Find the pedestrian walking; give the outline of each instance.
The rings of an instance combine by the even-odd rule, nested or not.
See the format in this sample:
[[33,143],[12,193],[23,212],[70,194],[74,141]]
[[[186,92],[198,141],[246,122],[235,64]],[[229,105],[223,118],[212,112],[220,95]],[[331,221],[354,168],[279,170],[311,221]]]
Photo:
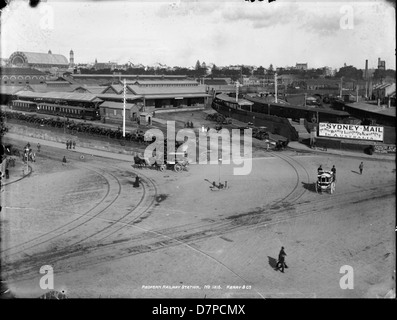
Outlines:
[[361,175],[363,171],[363,162],[361,162],[359,166],[360,174]]
[[39,153],[40,152],[40,148],[41,146],[39,142],[37,145],[37,149]]
[[73,145],[73,149],[75,149],[76,143],[73,139],[73,143],[72,141]]
[[67,163],[66,156],[63,156],[62,163],[63,161],[63,164]]
[[279,253],[278,260],[277,265],[276,263],[276,268],[277,270],[281,268],[281,272],[284,273],[284,268],[288,268],[288,267],[285,262],[285,258],[287,254],[285,253],[284,248],[285,247],[281,247],[281,249]]
[[139,187],[139,183],[140,181],[139,176],[136,176],[135,179],[135,181],[133,185],[134,188],[138,188]]
[[333,171],[333,181],[336,181],[336,169],[334,164],[331,170],[332,173]]
[[66,143],[66,149],[69,149],[69,140],[67,140]]

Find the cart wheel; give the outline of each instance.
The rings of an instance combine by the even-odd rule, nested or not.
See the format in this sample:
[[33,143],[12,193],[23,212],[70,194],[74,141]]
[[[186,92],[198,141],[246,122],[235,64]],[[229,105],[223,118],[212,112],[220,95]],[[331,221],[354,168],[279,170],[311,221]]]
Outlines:
[[330,193],[333,194],[335,190],[335,184],[333,183],[331,183]]
[[183,169],[181,164],[178,163],[174,165],[174,171],[177,172],[183,171],[181,170]]
[[162,172],[166,170],[166,165],[164,164],[159,166],[159,170]]
[[315,184],[315,190],[317,194],[318,192],[318,186],[316,182]]

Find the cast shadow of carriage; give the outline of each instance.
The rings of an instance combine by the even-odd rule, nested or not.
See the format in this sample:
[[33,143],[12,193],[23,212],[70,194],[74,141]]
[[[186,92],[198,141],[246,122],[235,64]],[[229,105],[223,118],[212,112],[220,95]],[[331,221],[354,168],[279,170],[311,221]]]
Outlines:
[[309,191],[312,192],[316,193],[316,182],[310,183],[302,182],[303,188],[304,188]]

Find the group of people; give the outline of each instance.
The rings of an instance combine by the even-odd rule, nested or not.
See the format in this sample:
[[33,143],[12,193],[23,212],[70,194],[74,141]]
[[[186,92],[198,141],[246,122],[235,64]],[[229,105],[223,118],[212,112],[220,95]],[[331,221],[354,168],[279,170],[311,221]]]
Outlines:
[[[333,181],[336,181],[336,168],[334,164],[330,171],[333,173]],[[324,171],[322,167],[322,165],[320,165],[318,169],[318,174],[322,174]]]
[[193,122],[191,121],[189,121],[185,123],[185,127],[188,128],[193,128]]
[[[332,174],[333,172],[333,178],[335,182],[336,180],[336,168],[334,164],[332,168],[331,169]],[[359,170],[361,176],[362,174],[364,165],[362,161],[359,166]],[[318,169],[318,174],[320,174],[324,172],[324,171],[321,164]]]
[[74,150],[75,149],[76,143],[73,139],[73,141],[71,140],[67,140],[66,143],[66,148],[68,149],[72,149],[72,145]]

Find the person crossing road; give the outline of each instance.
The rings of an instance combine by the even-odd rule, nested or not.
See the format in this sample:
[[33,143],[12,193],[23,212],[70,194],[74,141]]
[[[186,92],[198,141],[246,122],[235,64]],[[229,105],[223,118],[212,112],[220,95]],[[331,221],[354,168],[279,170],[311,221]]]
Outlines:
[[288,267],[285,262],[285,258],[287,254],[285,253],[284,248],[285,247],[281,247],[281,249],[279,253],[278,260],[277,265],[276,263],[276,268],[277,270],[281,269],[281,272],[284,273],[284,268],[288,268]]

